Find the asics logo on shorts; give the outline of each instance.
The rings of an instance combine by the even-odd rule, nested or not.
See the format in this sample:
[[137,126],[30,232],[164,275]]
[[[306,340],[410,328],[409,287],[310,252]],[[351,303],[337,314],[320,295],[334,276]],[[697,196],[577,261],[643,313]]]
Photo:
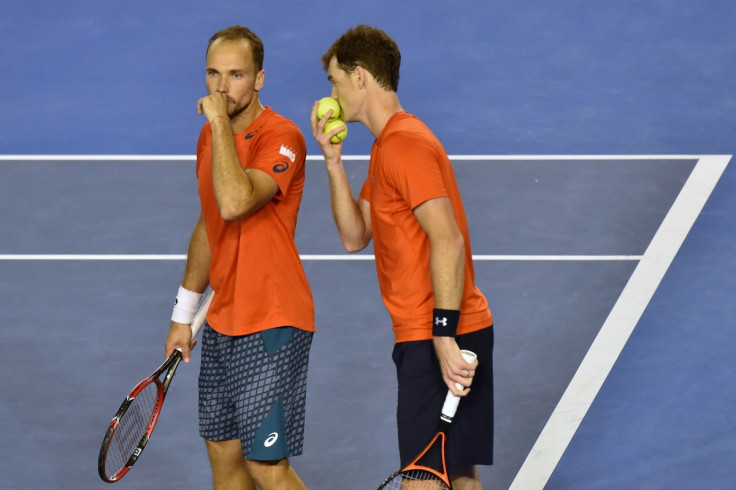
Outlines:
[[268,438],[264,441],[264,446],[268,448],[274,445],[278,439],[279,435],[277,432],[274,432],[270,433]]

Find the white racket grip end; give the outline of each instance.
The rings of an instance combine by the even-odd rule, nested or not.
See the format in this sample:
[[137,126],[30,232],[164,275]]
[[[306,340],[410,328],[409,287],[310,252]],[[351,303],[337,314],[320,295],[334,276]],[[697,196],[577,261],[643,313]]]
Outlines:
[[210,290],[207,294],[202,302],[199,307],[192,321],[191,325],[192,335],[192,339],[194,339],[204,322],[206,317],[206,315],[213,297],[214,291]]
[[[449,390],[448,390],[441,414],[441,419],[447,422],[452,422],[459,404],[460,397],[456,396]],[[465,360],[470,363],[474,362],[477,358],[476,354],[467,350],[460,350]],[[456,387],[460,390],[465,389],[462,385],[456,382]]]

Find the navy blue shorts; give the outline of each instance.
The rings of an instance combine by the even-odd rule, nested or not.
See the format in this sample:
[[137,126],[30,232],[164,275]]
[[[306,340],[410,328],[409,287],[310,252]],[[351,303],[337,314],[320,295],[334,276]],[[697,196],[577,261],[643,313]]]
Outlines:
[[[432,340],[397,343],[392,356],[397,369],[398,389],[397,419],[401,467],[411,462],[428,443],[437,430],[441,411],[448,389],[443,379]],[[449,475],[473,465],[489,465],[493,463],[493,380],[492,353],[494,340],[492,327],[455,337],[459,347],[474,352],[478,357],[478,365],[469,394],[461,399],[455,416],[448,432],[446,444],[446,461]]]
[[293,327],[279,327],[250,335],[233,337],[217,333],[205,323],[202,339],[201,369],[199,379],[199,413],[200,435],[210,441],[240,440],[245,458],[250,460],[273,461],[301,454],[303,445],[308,359],[313,334]]

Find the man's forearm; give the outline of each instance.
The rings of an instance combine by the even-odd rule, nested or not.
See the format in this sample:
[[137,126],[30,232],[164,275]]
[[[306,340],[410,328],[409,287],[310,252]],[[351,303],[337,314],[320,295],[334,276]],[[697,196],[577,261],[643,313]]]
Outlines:
[[201,217],[195,227],[190,240],[187,257],[187,261],[182,282],[182,286],[189,290],[201,293],[205,290],[209,283],[209,272],[211,261],[211,254],[207,238],[206,231],[203,219]]
[[333,218],[337,226],[339,234],[345,248],[349,252],[356,252],[366,247],[371,239],[370,228],[361,209],[352,192],[348,178],[341,162],[335,162],[327,165],[327,169],[330,185],[330,193]]

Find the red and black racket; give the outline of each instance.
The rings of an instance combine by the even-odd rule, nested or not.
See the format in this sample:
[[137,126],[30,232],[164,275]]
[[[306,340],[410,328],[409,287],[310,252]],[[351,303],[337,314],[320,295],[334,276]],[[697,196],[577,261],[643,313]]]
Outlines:
[[[147,443],[157,423],[167,391],[182,358],[181,350],[176,350],[168,359],[149,376],[136,385],[127,396],[110,423],[103,440],[98,459],[98,475],[106,482],[116,482],[126,474],[137,460]],[[213,295],[211,291],[200,305],[191,325],[193,339],[203,323]]]
[[[452,490],[452,485],[446,469],[445,448],[447,436],[447,432],[454,417],[459,403],[460,397],[454,395],[449,390],[441,412],[438,430],[426,447],[415,457],[413,461],[387,478],[378,488],[378,490]],[[467,362],[474,362],[477,356],[472,352],[463,349],[462,354]],[[461,385],[457,384],[458,389],[464,389]]]

